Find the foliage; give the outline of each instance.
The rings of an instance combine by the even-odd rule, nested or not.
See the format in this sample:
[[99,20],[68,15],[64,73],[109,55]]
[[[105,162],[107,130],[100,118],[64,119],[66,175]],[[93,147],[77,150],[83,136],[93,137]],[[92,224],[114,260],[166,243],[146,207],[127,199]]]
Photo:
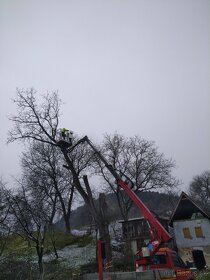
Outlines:
[[13,256],[17,258],[21,258],[25,257],[30,258],[28,257],[33,256],[36,254],[35,249],[34,245],[33,247],[33,242],[29,243],[29,242],[25,240],[21,237],[15,234],[11,234],[8,238],[7,243],[5,247],[4,256],[8,257]]

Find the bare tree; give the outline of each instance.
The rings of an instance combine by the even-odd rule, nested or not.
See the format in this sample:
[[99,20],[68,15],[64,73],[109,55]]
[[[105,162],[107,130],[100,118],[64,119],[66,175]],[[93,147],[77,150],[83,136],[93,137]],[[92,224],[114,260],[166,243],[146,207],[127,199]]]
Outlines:
[[5,185],[2,181],[2,178],[0,181],[0,227],[4,223],[8,215],[9,211],[9,206],[6,201],[6,199],[4,195],[4,191]]
[[46,234],[48,222],[48,218],[47,213],[48,209],[45,208],[42,197],[38,196],[33,197],[27,188],[24,181],[23,181],[21,185],[16,192],[8,191],[10,190],[5,190],[5,194],[7,199],[7,201],[10,206],[10,214],[12,217],[13,224],[12,225],[12,231],[20,236],[25,240],[28,240],[35,243],[36,253],[37,253],[40,278],[42,278],[44,273],[43,263],[44,245]]
[[73,199],[74,191],[74,187],[72,183],[72,177],[68,170],[63,168],[63,164],[62,155],[59,148],[42,142],[33,141],[32,145],[30,145],[28,150],[23,153],[22,160],[22,165],[25,177],[28,181],[28,186],[31,187],[32,191],[36,193],[40,194],[44,197],[44,201],[48,204],[48,208],[52,210],[49,213],[49,225],[52,226],[56,215],[58,211],[62,213],[65,222],[66,232],[70,234],[70,218]]
[[[106,135],[101,149],[106,157],[108,162],[116,169],[133,189],[138,193],[143,191],[167,189],[176,187],[179,182],[172,175],[172,170],[175,166],[175,163],[170,159],[166,159],[162,153],[159,153],[157,148],[154,143],[155,142],[148,141],[137,136],[129,138],[126,138],[116,133],[113,135]],[[113,179],[104,167],[100,164],[100,171],[103,177],[117,197],[122,216],[125,220],[128,219],[128,213],[133,203],[121,189],[115,185]]]
[[210,171],[208,170],[207,170],[202,173],[201,174],[194,177],[193,178],[190,184],[189,189],[189,193],[191,197],[201,205],[202,209],[210,214]]
[[[85,191],[79,181],[80,177],[80,173],[90,164],[90,157],[88,152],[86,152],[87,148],[87,145],[83,145],[75,148],[69,156],[68,152],[66,148],[59,145],[57,140],[58,140],[57,133],[58,135],[59,122],[61,105],[61,101],[58,96],[57,92],[53,92],[42,96],[42,102],[40,103],[37,102],[37,93],[34,89],[24,90],[17,89],[17,97],[12,101],[16,104],[17,110],[17,114],[12,116],[9,118],[13,123],[14,127],[9,131],[8,138],[8,143],[10,143],[18,140],[22,141],[26,141],[30,142],[35,140],[35,141],[49,144],[60,148],[63,154],[69,169],[71,171],[73,179],[73,183],[76,188],[85,201],[87,201],[88,197]],[[85,158],[84,155],[88,155]],[[77,150],[80,149],[80,152]]]
[[89,204],[88,196],[85,190],[80,183],[81,174],[89,165],[92,154],[88,153],[86,144],[75,148],[70,155],[65,147],[60,146],[57,141],[59,124],[61,101],[56,92],[50,93],[52,94],[43,95],[41,104],[37,102],[37,93],[34,89],[24,90],[17,89],[17,97],[13,100],[17,107],[17,114],[9,118],[13,123],[14,127],[9,132],[8,139],[8,143],[10,143],[18,140],[23,141],[27,141],[30,143],[33,141],[44,143],[60,148],[66,161],[68,170],[71,172],[72,180],[72,186],[77,189],[79,193],[83,198],[85,202]]
[[[72,185],[82,197],[84,201],[89,207],[91,213],[96,222],[100,220],[93,206],[93,198],[91,188],[87,188],[87,182],[81,180],[91,165],[92,157],[92,153],[86,144],[75,147],[70,154],[68,150],[57,142],[57,133],[59,125],[60,110],[61,102],[56,93],[48,94],[43,96],[43,102],[40,104],[37,103],[37,94],[33,89],[25,90],[21,90],[17,89],[17,96],[14,100],[17,107],[17,113],[15,116],[11,116],[10,119],[14,124],[14,128],[9,132],[8,141],[10,143],[19,140],[31,142],[35,140],[35,141],[49,144],[50,145],[59,147],[65,159],[67,168],[70,172],[72,177]],[[98,225],[100,228],[100,223]]]
[[10,207],[7,202],[4,191],[5,187],[5,186],[1,178],[0,185],[0,257],[3,253],[11,230],[9,220],[9,213]]
[[42,96],[42,103],[37,103],[37,92],[32,88],[27,90],[17,89],[17,97],[12,101],[16,104],[17,114],[10,117],[9,119],[13,122],[14,128],[9,131],[8,139],[8,143],[13,142],[17,140],[23,141],[30,141],[34,140],[50,144],[56,146],[56,136],[59,122],[61,101],[58,96],[57,92],[53,92]]

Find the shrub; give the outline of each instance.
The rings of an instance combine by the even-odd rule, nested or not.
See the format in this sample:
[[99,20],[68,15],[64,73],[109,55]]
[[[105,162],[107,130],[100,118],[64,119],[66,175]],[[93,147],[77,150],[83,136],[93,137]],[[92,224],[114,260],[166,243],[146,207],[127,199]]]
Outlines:
[[10,257],[8,258],[4,258],[0,260],[0,279],[7,280],[12,280],[10,279],[17,280],[21,280],[25,279],[29,280],[33,280],[37,279],[35,271],[36,271],[36,269],[33,264],[29,261],[25,260],[18,260],[14,258]]
[[205,270],[198,272],[196,278],[196,280],[210,280],[210,270]]

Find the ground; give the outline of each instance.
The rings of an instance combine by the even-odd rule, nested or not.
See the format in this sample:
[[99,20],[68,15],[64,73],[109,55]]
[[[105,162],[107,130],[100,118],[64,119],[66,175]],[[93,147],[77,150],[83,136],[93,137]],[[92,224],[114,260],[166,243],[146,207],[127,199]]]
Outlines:
[[[94,261],[96,257],[96,253],[95,244],[91,243],[84,247],[78,247],[78,245],[74,245],[68,246],[58,251],[59,260],[69,267],[72,268],[78,268],[82,266],[83,265],[90,263]],[[45,263],[46,262],[49,262],[55,259],[54,253],[52,251],[52,253],[45,255],[43,259]]]

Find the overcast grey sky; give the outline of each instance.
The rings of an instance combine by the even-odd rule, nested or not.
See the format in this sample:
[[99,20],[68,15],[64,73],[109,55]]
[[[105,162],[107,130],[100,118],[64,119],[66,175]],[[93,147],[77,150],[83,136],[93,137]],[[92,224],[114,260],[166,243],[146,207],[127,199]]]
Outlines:
[[176,175],[184,182],[183,189],[187,187],[192,177],[210,168],[210,128],[209,124],[210,114],[210,0],[204,0],[103,0],[72,0],[0,0],[0,88],[1,92],[0,115],[1,130],[0,137],[0,173],[7,181],[10,175],[18,173],[18,157],[22,148],[19,144],[5,145],[7,130],[11,126],[6,117],[16,111],[10,99],[15,96],[16,87],[25,88],[34,87],[40,94],[49,91],[58,90],[61,98],[67,104],[63,107],[62,126],[68,127],[80,135],[86,134],[97,141],[101,139],[104,133],[112,133],[116,131],[127,136],[139,135],[149,140],[154,140],[161,151],[168,157],[172,157],[177,163]]

